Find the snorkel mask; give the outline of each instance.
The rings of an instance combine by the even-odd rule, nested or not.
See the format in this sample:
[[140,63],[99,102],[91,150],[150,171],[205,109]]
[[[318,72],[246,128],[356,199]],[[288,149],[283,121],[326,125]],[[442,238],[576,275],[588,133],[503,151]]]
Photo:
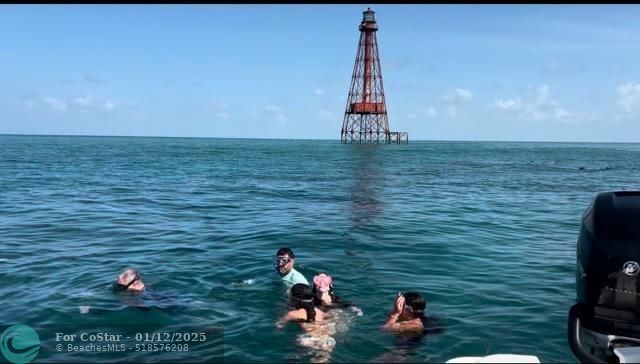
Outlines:
[[291,296],[290,298],[290,302],[294,307],[298,308],[302,308],[306,304],[313,304],[313,297],[303,298],[295,297]]
[[141,277],[140,273],[136,272],[134,277],[128,284],[124,285],[117,282],[115,282],[115,287],[117,291],[125,291],[129,289],[129,287],[133,285],[133,284],[141,279]]
[[285,267],[291,260],[289,257],[285,256],[276,256],[273,263],[276,270],[277,270],[279,274],[284,275],[288,272],[287,271]]
[[426,301],[423,306],[416,302],[417,297],[418,298],[422,299],[420,296],[416,297],[416,294],[412,292],[413,293],[410,293],[411,298],[408,300],[405,294],[401,295],[405,297],[405,302],[403,306],[403,311],[406,310],[411,313],[415,316],[423,316],[425,312],[426,306]]

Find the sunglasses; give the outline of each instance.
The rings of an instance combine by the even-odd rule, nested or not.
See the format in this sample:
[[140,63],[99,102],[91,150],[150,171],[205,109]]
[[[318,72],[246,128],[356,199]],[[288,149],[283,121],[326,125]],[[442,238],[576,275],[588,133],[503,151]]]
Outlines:
[[129,283],[125,285],[118,283],[117,282],[117,287],[121,290],[126,290],[137,281],[138,281],[142,278],[141,277],[139,273],[136,273],[133,280],[129,282]]
[[287,264],[292,260],[286,257],[276,257],[273,263],[275,267],[281,267]]

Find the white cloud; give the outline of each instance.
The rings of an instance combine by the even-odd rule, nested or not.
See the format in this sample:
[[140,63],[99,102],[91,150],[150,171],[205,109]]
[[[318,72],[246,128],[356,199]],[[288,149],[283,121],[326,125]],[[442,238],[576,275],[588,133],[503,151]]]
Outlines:
[[442,101],[445,103],[456,104],[460,104],[467,101],[471,100],[473,98],[473,94],[470,90],[460,88],[456,88],[455,90],[443,96]]
[[108,99],[94,98],[91,96],[81,96],[66,98],[66,100],[51,96],[46,96],[38,100],[29,99],[23,102],[23,108],[28,110],[35,109],[38,105],[43,104],[51,110],[58,112],[80,112],[85,113],[93,111],[103,111],[110,112],[115,109],[117,105],[114,101]]
[[490,106],[490,108],[493,108],[501,110],[510,111],[518,111],[522,110],[523,106],[522,100],[519,98],[514,98],[516,99],[499,100],[495,100]]
[[227,103],[220,101],[216,101],[209,104],[205,105],[205,109],[212,112],[218,119],[228,120],[231,116],[232,115],[230,111],[229,110],[229,106]]
[[82,112],[87,112],[93,109],[97,110],[101,108],[104,110],[109,112],[113,110],[116,106],[114,102],[110,100],[106,99],[101,100],[97,100],[90,96],[82,96],[73,98],[69,101],[70,105],[78,106]]
[[82,106],[90,106],[93,104],[93,100],[91,96],[87,96],[83,97],[77,97],[70,100],[71,103],[74,104]]
[[625,112],[629,113],[635,109],[640,103],[640,84],[632,83],[633,82],[618,86],[617,90],[618,96],[618,104]]
[[316,87],[313,91],[315,95],[321,96],[325,94],[325,91],[321,89]]
[[281,107],[276,105],[270,104],[266,105],[265,104],[264,110],[273,115],[274,119],[279,123],[282,124],[286,124],[288,120],[287,116],[284,113]]
[[450,118],[455,118],[458,112],[458,108],[463,104],[473,99],[473,93],[466,89],[461,88],[457,88],[442,97],[441,101],[446,107],[447,113]]
[[535,101],[526,105],[525,104],[524,113],[525,118],[542,121],[550,119],[557,120],[563,119],[571,113],[559,105],[556,101],[551,99],[548,85],[544,84],[537,88],[537,97]]
[[115,104],[111,101],[109,100],[105,100],[103,104],[103,108],[108,111],[110,111],[114,109],[115,108]]
[[61,101],[54,97],[53,97],[48,96],[43,98],[43,102],[49,106],[51,108],[57,111],[62,111],[60,112],[67,110],[67,105],[65,102]]
[[423,108],[419,109],[416,111],[408,114],[407,116],[409,119],[426,118],[433,118],[437,116],[437,112],[435,108],[433,107],[429,107],[427,108]]
[[24,109],[29,110],[30,110],[34,109],[36,105],[36,101],[34,100],[25,100],[22,105]]
[[529,102],[518,97],[510,99],[502,99],[496,100],[488,106],[489,109],[498,110],[499,112],[511,114],[512,116],[523,120],[532,121],[542,121],[553,120],[570,121],[566,119],[574,114],[563,107],[556,101],[551,98],[548,85],[544,84],[536,88],[530,85],[526,88],[530,92],[534,92]]
[[549,98],[549,89],[547,85],[545,83],[538,88],[538,103],[546,103]]

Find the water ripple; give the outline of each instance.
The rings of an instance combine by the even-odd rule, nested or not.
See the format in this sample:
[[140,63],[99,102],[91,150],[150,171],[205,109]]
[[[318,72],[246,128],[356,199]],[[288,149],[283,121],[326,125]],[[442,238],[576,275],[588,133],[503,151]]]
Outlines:
[[[210,345],[201,355],[211,358],[223,355],[226,362],[277,362],[307,360],[295,346],[296,325],[279,330],[274,327],[286,304],[281,286],[271,264],[272,254],[281,246],[291,246],[298,256],[298,268],[309,278],[321,270],[333,274],[338,295],[354,302],[364,311],[336,341],[335,362],[370,362],[398,358],[393,337],[378,330],[398,291],[417,290],[427,298],[429,311],[442,319],[447,331],[429,338],[411,357],[419,361],[442,362],[453,357],[508,352],[536,355],[544,362],[574,362],[566,342],[566,314],[574,299],[575,246],[581,214],[598,191],[636,188],[640,145],[630,144],[493,143],[432,142],[393,146],[341,145],[332,141],[296,141],[159,138],[29,137],[0,136],[3,152],[0,158],[0,237],[0,294],[6,298],[0,314],[18,321],[57,325],[109,327],[122,323],[159,324],[171,329],[190,324],[223,332],[224,342]],[[141,270],[148,286],[159,292],[176,292],[177,310],[138,311],[108,288],[121,269],[132,266]],[[60,355],[48,359],[71,362],[79,357]],[[117,360],[149,360],[133,354]],[[155,303],[165,308],[167,299]],[[84,315],[78,307],[90,307]],[[53,344],[45,339],[43,349]]]

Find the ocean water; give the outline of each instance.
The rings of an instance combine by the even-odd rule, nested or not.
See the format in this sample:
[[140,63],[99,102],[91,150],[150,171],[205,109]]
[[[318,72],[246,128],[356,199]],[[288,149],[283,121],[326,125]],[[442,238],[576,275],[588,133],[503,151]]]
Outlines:
[[[278,247],[289,246],[297,253],[297,268],[310,279],[320,270],[333,274],[336,294],[357,304],[365,314],[348,320],[347,330],[336,334],[332,362],[442,362],[454,357],[509,353],[536,355],[544,362],[575,362],[566,341],[566,314],[574,299],[575,250],[581,215],[597,192],[639,188],[640,144],[609,144],[485,142],[412,142],[407,145],[342,145],[337,141],[106,137],[0,136],[0,315],[2,328],[18,323],[29,324],[40,336],[41,346],[36,362],[154,361],[275,362],[311,361],[310,356],[295,344],[300,328],[294,323],[279,331],[274,324],[285,310],[284,292],[271,260]],[[130,345],[150,343],[142,335],[155,332],[205,332],[206,342],[193,342],[189,351],[153,352],[67,352],[54,333],[77,334],[93,330],[126,334]],[[446,331],[430,336],[408,353],[400,351],[395,336],[378,330],[399,291],[418,290],[428,301],[427,311],[442,321]],[[120,271],[129,266],[139,269],[151,293],[141,298],[114,292],[109,287]]]

